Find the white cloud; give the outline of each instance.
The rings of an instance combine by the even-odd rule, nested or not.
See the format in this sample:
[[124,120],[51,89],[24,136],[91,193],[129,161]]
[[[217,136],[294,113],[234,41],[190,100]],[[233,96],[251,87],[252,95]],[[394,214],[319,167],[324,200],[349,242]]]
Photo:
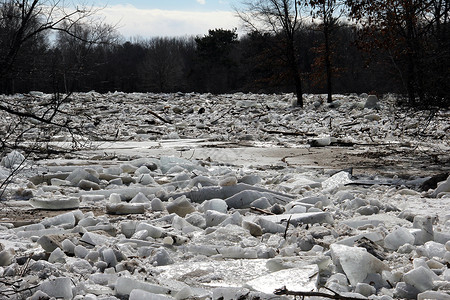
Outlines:
[[226,11],[197,12],[193,11],[179,11],[152,9],[138,9],[131,5],[114,5],[101,10],[100,14],[104,16],[107,23],[114,24],[118,24],[118,31],[126,38],[139,36],[145,38],[157,36],[175,36],[198,35],[207,34],[209,29],[221,28],[226,29],[238,28],[240,23],[234,12]]
[[196,0],[198,3],[203,5],[206,4],[206,0]]

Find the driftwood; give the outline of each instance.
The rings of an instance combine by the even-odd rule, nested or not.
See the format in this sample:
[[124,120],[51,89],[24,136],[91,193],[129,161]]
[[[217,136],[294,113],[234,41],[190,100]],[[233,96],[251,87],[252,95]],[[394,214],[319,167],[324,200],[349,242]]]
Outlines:
[[250,207],[250,209],[264,214],[271,215],[275,215],[275,214],[269,211],[265,210],[255,207]]
[[266,133],[273,134],[278,134],[290,136],[317,136],[317,134],[313,133],[296,132],[286,131],[270,130],[262,128],[261,127],[261,131],[262,131]]
[[150,110],[148,110],[148,113],[152,114],[154,116],[165,123],[172,124],[172,122],[165,119],[160,116],[154,112]]
[[276,295],[287,295],[305,297],[320,297],[332,299],[344,300],[348,300],[365,299],[363,298],[349,297],[343,296],[334,291],[327,289],[334,293],[335,294],[329,294],[321,292],[303,292],[289,291],[285,286],[281,288],[274,291],[275,296]]

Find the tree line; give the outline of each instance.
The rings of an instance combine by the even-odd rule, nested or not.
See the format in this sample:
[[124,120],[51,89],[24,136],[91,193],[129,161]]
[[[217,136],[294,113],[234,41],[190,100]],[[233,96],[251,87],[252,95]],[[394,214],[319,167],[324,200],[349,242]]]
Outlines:
[[112,91],[135,92],[204,92],[217,93],[250,92],[294,92],[301,106],[303,93],[327,93],[327,101],[332,102],[332,93],[397,93],[412,105],[449,105],[450,49],[449,1],[437,0],[340,1],[336,0],[251,0],[244,2],[242,8],[237,12],[247,29],[246,34],[238,37],[235,29],[211,29],[205,36],[137,38],[125,42],[110,25],[91,20],[96,10],[78,8],[62,17],[49,17],[49,10],[37,10],[43,1],[2,0],[0,6],[0,93],[21,93],[36,90],[52,93],[95,90],[102,93]]

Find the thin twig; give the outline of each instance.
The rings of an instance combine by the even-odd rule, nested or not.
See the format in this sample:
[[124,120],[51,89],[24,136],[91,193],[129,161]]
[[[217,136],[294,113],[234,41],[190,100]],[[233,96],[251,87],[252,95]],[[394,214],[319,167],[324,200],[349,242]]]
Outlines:
[[336,292],[329,289],[327,289],[334,293],[335,294],[330,294],[319,292],[305,292],[289,291],[285,286],[281,288],[274,291],[275,296],[276,295],[287,295],[305,297],[322,297],[331,299],[346,300],[353,300],[360,299],[362,298],[348,297],[339,294]]
[[287,221],[287,222],[284,234],[284,239],[288,238],[287,237],[287,234],[288,228],[290,224],[290,222],[292,215],[291,215]]
[[263,213],[269,215],[274,215],[276,214],[269,211],[265,210],[255,207],[250,207],[251,210],[255,210],[255,211]]

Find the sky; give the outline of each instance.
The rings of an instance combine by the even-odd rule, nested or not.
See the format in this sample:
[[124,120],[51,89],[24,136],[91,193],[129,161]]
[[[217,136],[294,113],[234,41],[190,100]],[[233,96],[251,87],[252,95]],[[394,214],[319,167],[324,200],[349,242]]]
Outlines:
[[97,0],[92,2],[97,6],[105,6],[99,13],[104,17],[106,22],[117,26],[118,31],[122,34],[125,39],[140,38],[146,38],[166,36],[173,37],[194,36],[207,34],[209,29],[214,29],[218,28],[227,29],[240,28],[240,22],[235,13],[233,7],[239,5],[239,0],[127,0],[123,1],[115,0]]

